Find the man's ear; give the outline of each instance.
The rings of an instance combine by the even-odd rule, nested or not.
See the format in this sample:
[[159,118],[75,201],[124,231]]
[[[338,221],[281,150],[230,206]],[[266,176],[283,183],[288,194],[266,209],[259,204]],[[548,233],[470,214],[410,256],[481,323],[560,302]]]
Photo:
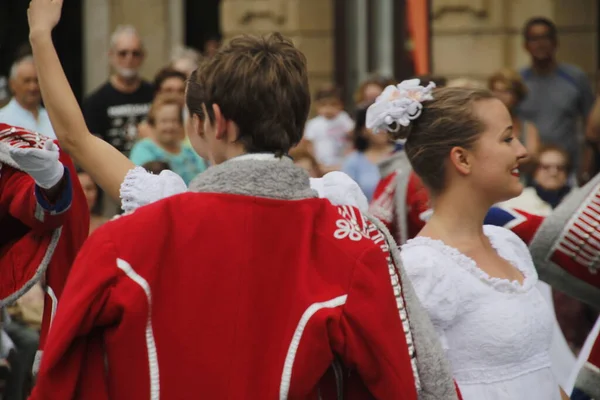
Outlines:
[[216,139],[221,140],[225,138],[227,134],[227,122],[222,113],[220,108],[218,104],[214,104],[211,105],[214,117],[215,133]]

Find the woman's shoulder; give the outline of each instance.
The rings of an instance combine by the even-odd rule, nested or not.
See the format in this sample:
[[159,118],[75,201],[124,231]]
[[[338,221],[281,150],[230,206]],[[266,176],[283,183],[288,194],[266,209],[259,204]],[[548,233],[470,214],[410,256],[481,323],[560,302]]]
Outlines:
[[524,269],[537,277],[531,254],[527,245],[520,237],[510,230],[502,227],[490,225],[484,225],[484,232],[499,255],[513,264],[518,266],[522,270]]
[[453,253],[440,241],[425,237],[418,237],[408,241],[402,247],[400,252],[402,264],[417,295],[423,306],[427,311],[432,321],[437,328],[444,329],[462,312],[470,308],[469,303],[473,300],[472,290],[464,270],[456,265],[457,255]]
[[403,265],[411,279],[417,280],[422,284],[440,285],[460,278],[461,273],[461,268],[454,268],[465,262],[458,251],[448,246],[441,241],[427,237],[417,237],[407,241],[401,248],[401,257]]
[[527,250],[527,246],[523,240],[513,232],[509,229],[503,227],[492,225],[484,225],[484,232],[487,237],[493,242],[505,242],[510,245],[518,247]]

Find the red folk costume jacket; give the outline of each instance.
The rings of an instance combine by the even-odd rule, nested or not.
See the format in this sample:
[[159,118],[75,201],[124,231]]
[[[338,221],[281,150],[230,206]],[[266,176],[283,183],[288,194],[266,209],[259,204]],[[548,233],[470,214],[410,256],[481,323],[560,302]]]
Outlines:
[[[570,296],[600,309],[600,174],[590,182],[570,195],[547,217],[536,216],[519,210],[493,207],[483,223],[506,227],[516,233],[529,247],[540,279]],[[371,213],[380,219],[395,235],[396,241],[403,243],[417,234],[425,224],[426,216],[430,211],[429,196],[421,181],[413,171],[403,151],[395,153],[379,167],[383,177],[375,192],[370,208]],[[600,339],[598,337],[585,368],[581,371],[576,386],[596,399],[600,396]]]
[[76,171],[69,157],[61,151],[60,160],[65,167],[61,193],[54,204],[49,203],[41,190],[30,176],[21,171],[8,152],[8,146],[43,148],[45,141],[50,139],[36,133],[0,123],[0,306],[10,304],[32,287],[36,282],[42,281],[46,294],[40,340],[40,349],[43,349],[47,334],[68,274],[76,255],[86,238],[89,227],[89,214],[84,194],[76,177]]
[[[335,207],[310,189],[308,175],[287,159],[258,160],[246,155],[207,170],[190,185],[191,191],[145,206],[98,229],[84,246],[75,263],[53,325],[32,399],[191,399],[303,399],[336,398],[343,393],[346,399],[417,399],[417,391],[426,391],[422,399],[457,399],[450,372],[432,327],[427,325],[409,283],[404,284],[394,248],[375,224],[353,207]],[[340,363],[329,369],[337,357]]]

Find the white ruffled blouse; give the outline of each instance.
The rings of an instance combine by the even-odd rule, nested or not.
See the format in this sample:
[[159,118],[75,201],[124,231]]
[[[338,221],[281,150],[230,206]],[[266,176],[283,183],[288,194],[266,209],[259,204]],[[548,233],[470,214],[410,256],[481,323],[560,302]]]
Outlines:
[[407,242],[401,252],[403,263],[420,300],[428,312],[452,366],[454,376],[465,400],[561,400],[560,390],[551,368],[549,349],[552,337],[553,317],[549,308],[536,286],[538,279],[528,248],[515,234],[506,229],[493,226],[484,226],[484,232],[499,255],[520,270],[524,277],[523,283],[492,277],[479,268],[472,259],[440,241],[424,237],[418,237]]
[[[136,167],[128,172],[120,188],[120,192],[122,208],[125,213],[129,213],[140,207],[160,200],[170,196],[187,192],[187,186],[180,176],[171,171],[166,170],[157,175],[150,173],[141,167]],[[327,174],[321,178],[310,178],[310,187],[317,192],[320,198],[327,198],[333,205],[346,205],[358,207],[362,212],[366,212],[368,208],[368,200],[356,182],[345,173],[335,171]],[[249,159],[266,162],[276,162],[280,159],[271,154],[247,154],[232,159],[226,162],[232,162]]]

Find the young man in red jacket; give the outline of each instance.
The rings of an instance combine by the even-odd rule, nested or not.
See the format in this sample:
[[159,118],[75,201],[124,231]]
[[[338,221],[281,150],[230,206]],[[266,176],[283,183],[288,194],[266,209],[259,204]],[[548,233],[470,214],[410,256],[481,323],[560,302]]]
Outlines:
[[[30,131],[0,123],[0,306],[9,305],[40,281],[46,294],[39,349],[33,368],[35,374],[44,343],[70,268],[87,235],[89,216],[84,195],[78,181],[71,178],[76,175],[74,166],[68,157],[60,151],[52,140]],[[10,387],[20,389],[33,359],[23,352],[24,358],[16,367]]]
[[[347,399],[458,399],[444,352],[401,267],[392,237],[354,207],[334,206],[311,189],[308,175],[284,155],[300,141],[310,106],[305,57],[288,40],[276,34],[266,37],[237,37],[200,67],[197,76],[205,114],[202,130],[194,114],[196,129],[189,139],[204,141],[215,164],[190,184],[190,191],[141,208],[99,228],[85,245],[73,267],[47,345],[33,399],[176,399],[191,398],[298,399],[337,398],[343,394]],[[33,0],[32,7],[52,5],[53,0]],[[48,6],[43,16],[57,10]]]

